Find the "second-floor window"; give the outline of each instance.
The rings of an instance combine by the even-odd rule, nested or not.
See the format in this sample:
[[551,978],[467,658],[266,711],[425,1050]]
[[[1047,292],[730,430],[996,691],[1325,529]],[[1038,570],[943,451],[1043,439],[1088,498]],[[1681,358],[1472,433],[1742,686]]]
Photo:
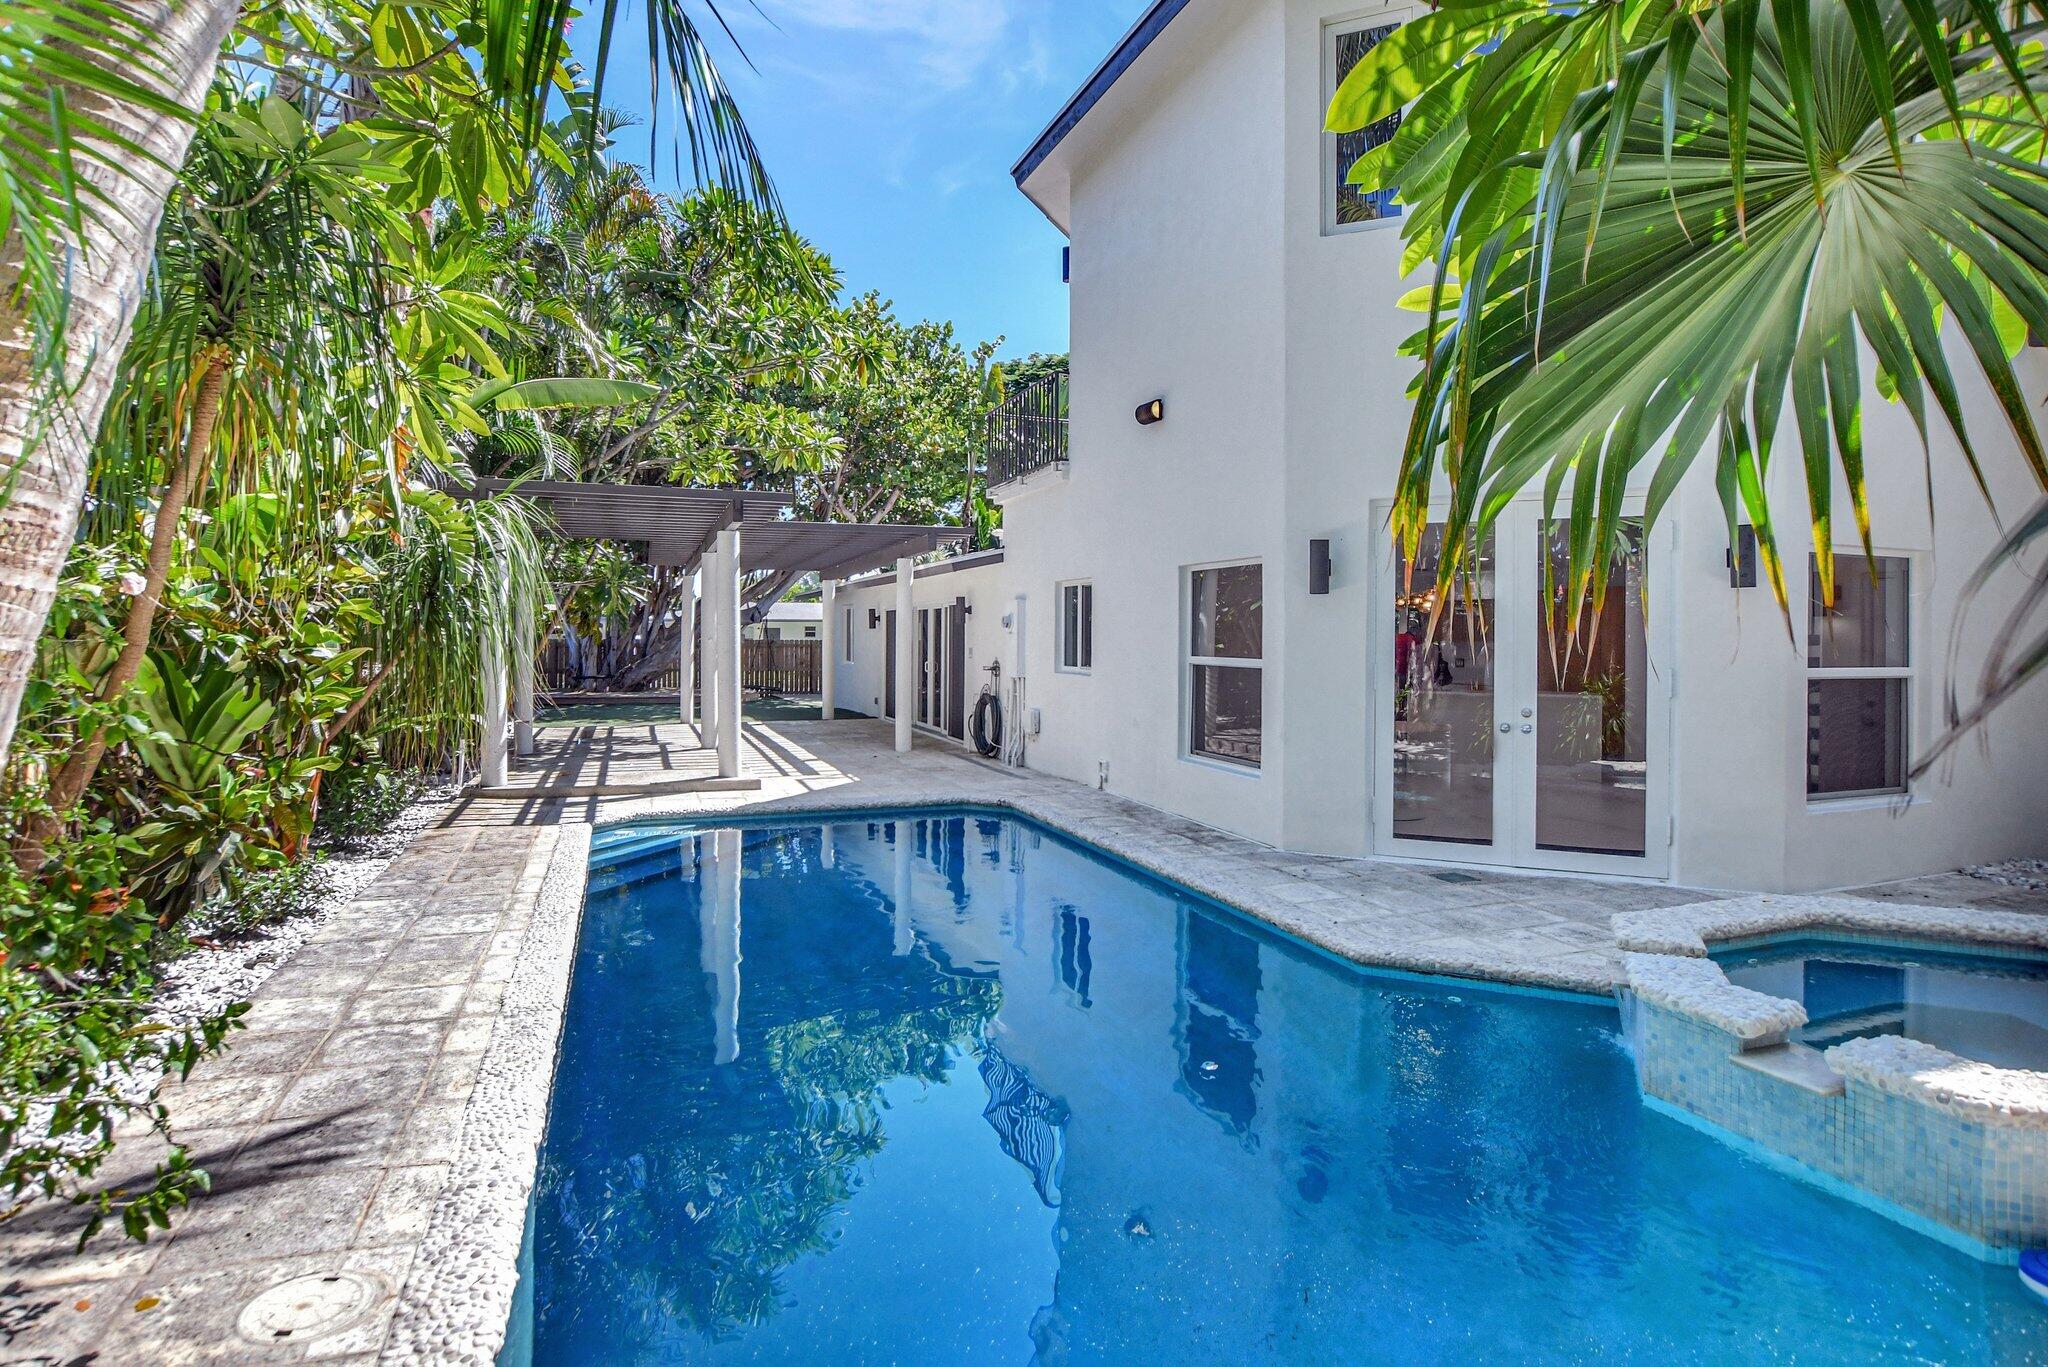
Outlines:
[[[1325,232],[1342,232],[1398,217],[1401,211],[1392,191],[1363,191],[1347,181],[1354,164],[1370,150],[1392,140],[1402,118],[1398,112],[1362,130],[1336,135],[1324,134]],[[1399,23],[1381,15],[1329,25],[1324,32],[1325,105],[1366,54],[1394,32]]]

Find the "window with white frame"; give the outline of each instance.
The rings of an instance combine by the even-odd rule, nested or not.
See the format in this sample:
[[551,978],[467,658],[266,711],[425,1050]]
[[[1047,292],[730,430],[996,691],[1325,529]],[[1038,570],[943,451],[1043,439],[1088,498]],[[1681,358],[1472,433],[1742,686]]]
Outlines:
[[1187,581],[1188,621],[1186,667],[1187,744],[1190,757],[1214,760],[1253,769],[1261,766],[1263,726],[1263,569],[1258,562],[1191,569]]
[[1806,787],[1810,799],[1820,800],[1905,792],[1906,759],[1910,743],[1908,719],[1911,682],[1911,565],[1904,556],[1835,555],[1835,603],[1824,604],[1816,566],[1811,575],[1807,684]]
[[1092,668],[1092,582],[1067,582],[1057,587],[1059,614],[1056,666],[1064,672],[1089,672]]
[[843,661],[850,663],[854,658],[853,632],[854,628],[854,609],[845,608],[843,618],[843,627],[841,635]]
[[[1399,127],[1402,115],[1397,112],[1365,128],[1341,134],[1323,134],[1324,229],[1326,233],[1345,232],[1399,217],[1401,210],[1392,190],[1368,191],[1350,183],[1349,176],[1356,163],[1371,150],[1390,141]],[[1324,104],[1334,97],[1341,84],[1370,51],[1399,28],[1399,21],[1383,14],[1327,25],[1324,31]]]

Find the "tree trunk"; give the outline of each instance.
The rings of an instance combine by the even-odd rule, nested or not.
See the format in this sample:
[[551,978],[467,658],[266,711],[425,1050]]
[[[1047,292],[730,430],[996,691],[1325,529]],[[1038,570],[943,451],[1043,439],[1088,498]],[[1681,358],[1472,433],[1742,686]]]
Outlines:
[[[138,674],[147,653],[154,622],[175,553],[189,496],[201,481],[212,454],[214,432],[227,376],[227,356],[216,346],[206,355],[184,443],[169,470],[165,491],[155,514],[142,591],[135,599],[123,624],[123,649],[98,688],[101,701],[117,700]],[[70,756],[51,781],[47,812],[31,817],[14,846],[15,861],[22,872],[33,877],[47,860],[47,844],[60,831],[69,811],[82,799],[106,751],[106,731],[98,729]]]
[[[31,324],[16,294],[23,266],[18,238],[0,244],[0,760],[11,742],[25,685],[76,527],[89,469],[89,456],[142,293],[162,212],[189,146],[194,124],[83,91],[65,90],[70,106],[135,145],[106,149],[108,165],[85,159],[78,174],[107,197],[74,244],[63,380],[51,395],[50,377],[34,374]],[[166,91],[188,108],[199,108],[239,9],[236,0],[180,0],[175,6],[140,0],[109,0],[115,6],[141,15],[154,36],[150,50],[177,88]]]

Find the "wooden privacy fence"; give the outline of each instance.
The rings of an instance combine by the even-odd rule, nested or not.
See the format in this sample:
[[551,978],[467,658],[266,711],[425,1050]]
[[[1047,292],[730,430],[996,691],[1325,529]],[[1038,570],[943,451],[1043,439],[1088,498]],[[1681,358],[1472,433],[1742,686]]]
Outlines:
[[779,695],[810,695],[822,692],[822,640],[743,640],[742,645],[742,674],[744,686],[750,690]]
[[[782,695],[814,695],[822,692],[823,643],[819,640],[748,640],[742,641],[742,671],[744,687],[752,691]],[[539,664],[539,684],[549,692],[604,691],[609,681],[604,676],[575,670],[566,643],[558,637],[546,643]],[[674,693],[682,686],[680,669],[669,669],[649,682],[645,691]]]

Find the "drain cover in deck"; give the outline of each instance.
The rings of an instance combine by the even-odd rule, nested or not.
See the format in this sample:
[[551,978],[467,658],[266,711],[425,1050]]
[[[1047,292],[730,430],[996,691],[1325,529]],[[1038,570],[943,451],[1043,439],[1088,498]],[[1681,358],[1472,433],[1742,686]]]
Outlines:
[[236,1325],[241,1336],[252,1343],[276,1345],[299,1344],[348,1329],[363,1320],[386,1293],[381,1278],[353,1270],[293,1277],[260,1293],[243,1310]]

